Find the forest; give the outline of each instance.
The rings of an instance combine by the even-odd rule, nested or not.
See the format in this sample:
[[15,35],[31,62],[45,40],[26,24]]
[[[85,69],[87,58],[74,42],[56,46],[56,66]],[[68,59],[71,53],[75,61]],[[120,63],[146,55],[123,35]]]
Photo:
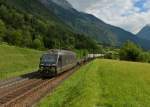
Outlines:
[[86,35],[74,33],[74,32],[71,28],[67,27],[66,26],[65,24],[61,23],[59,23],[59,24],[54,21],[46,20],[44,18],[40,17],[34,15],[14,8],[9,6],[2,1],[0,1],[0,41],[1,43],[4,42],[8,43],[10,45],[16,45],[16,46],[32,48],[42,50],[53,48],[70,49],[86,49],[89,51],[93,50],[96,51],[100,48],[99,47],[96,41],[91,38],[86,36]]

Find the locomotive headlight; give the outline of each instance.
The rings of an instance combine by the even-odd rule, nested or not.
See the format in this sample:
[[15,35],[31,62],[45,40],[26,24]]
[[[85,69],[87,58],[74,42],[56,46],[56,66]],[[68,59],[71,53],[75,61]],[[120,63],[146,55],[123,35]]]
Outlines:
[[56,66],[56,64],[52,64],[52,66]]
[[42,66],[40,66],[40,68],[42,71],[44,67]]
[[44,64],[39,64],[39,66],[40,68],[44,66]]

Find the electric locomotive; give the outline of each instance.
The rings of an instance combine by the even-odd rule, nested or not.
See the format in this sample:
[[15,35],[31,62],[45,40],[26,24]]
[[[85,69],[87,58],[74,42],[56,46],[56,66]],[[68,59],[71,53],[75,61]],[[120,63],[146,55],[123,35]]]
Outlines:
[[41,58],[40,57],[39,71],[42,75],[49,76],[55,76],[74,67],[77,65],[77,60],[76,55],[75,53],[71,51],[63,50],[51,49],[53,50],[50,50],[43,54]]

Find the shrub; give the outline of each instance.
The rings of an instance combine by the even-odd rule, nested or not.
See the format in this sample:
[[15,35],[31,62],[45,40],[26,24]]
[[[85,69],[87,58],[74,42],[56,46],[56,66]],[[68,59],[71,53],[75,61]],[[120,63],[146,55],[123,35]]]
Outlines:
[[150,60],[150,53],[146,52],[142,52],[139,57],[139,61],[144,62],[149,62]]
[[130,41],[127,41],[120,50],[120,54],[119,52],[120,56],[121,61],[122,60],[135,61],[139,61],[140,56],[142,52],[141,48],[137,46],[137,45]]

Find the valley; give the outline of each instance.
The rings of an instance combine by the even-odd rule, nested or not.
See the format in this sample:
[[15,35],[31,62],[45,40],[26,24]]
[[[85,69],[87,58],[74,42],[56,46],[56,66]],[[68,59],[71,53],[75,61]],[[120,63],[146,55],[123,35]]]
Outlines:
[[[121,0],[114,0],[113,2],[110,0],[94,0],[83,2],[83,0],[79,0],[75,1],[71,0],[0,0],[0,107],[28,107],[32,106],[39,107],[150,107],[150,85],[149,87],[150,79],[150,25],[148,24],[150,12],[149,2],[141,0],[129,0],[125,1]],[[134,33],[138,30],[138,33]]]

